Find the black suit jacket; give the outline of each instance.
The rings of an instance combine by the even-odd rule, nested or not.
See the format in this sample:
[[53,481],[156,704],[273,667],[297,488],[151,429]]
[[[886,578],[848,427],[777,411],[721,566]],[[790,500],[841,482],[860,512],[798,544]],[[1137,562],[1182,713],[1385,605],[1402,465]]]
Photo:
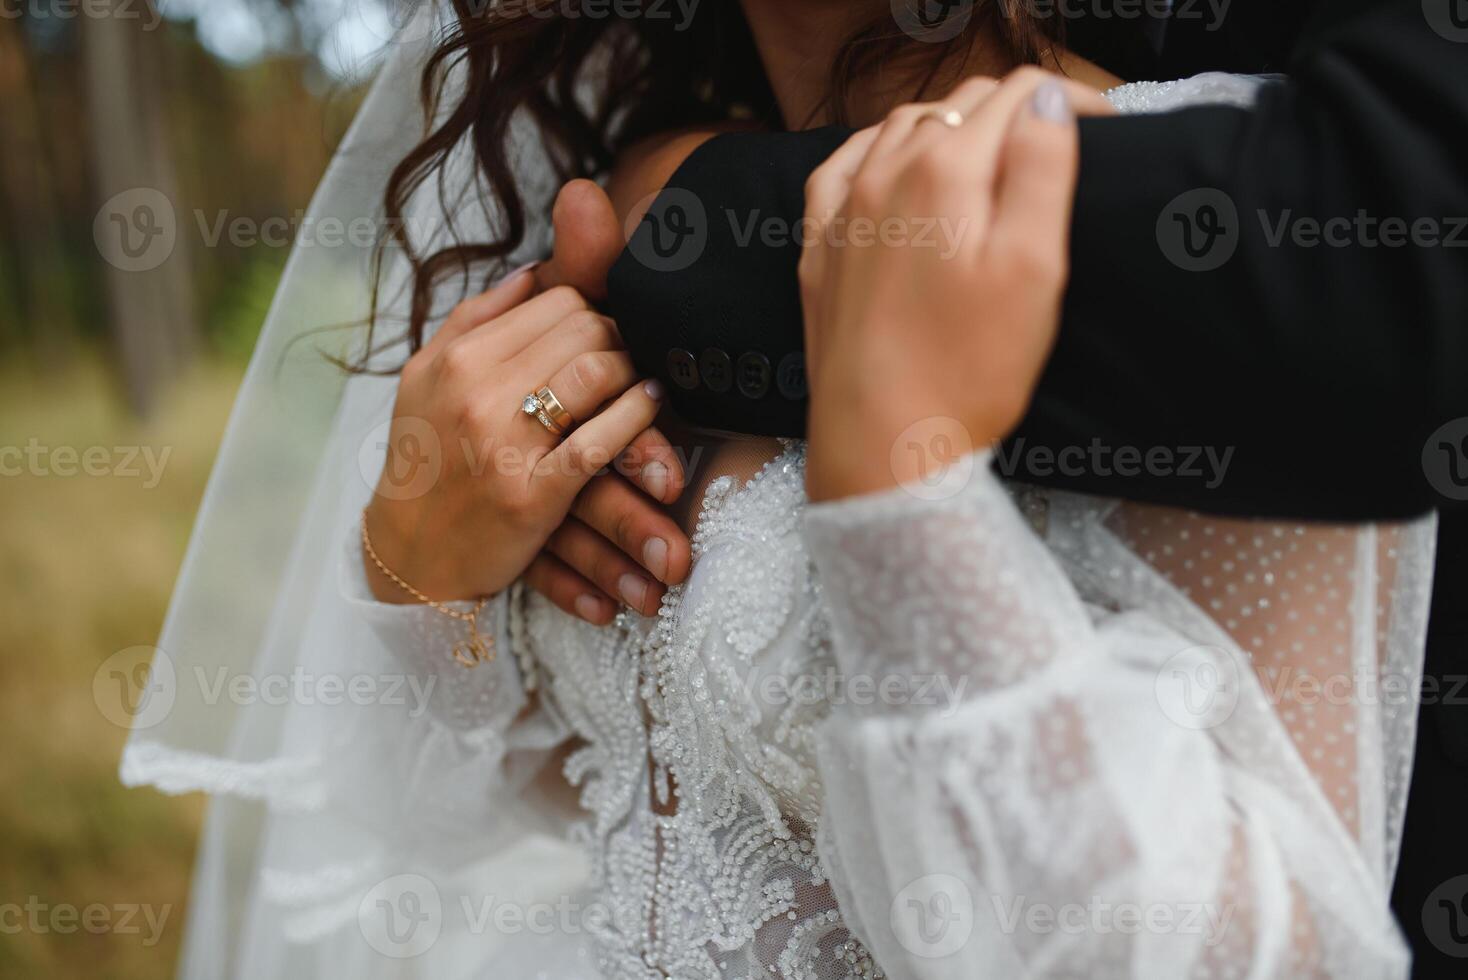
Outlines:
[[[1177,0],[1165,34],[1116,18],[1073,24],[1072,42],[1127,78],[1177,78],[1208,70],[1288,73],[1290,82],[1267,89],[1256,108],[1199,107],[1168,114],[1082,121],[1082,171],[1073,234],[1073,275],[1058,343],[1028,416],[1008,448],[1018,480],[1233,515],[1383,521],[1443,510],[1427,669],[1438,693],[1421,711],[1415,773],[1393,906],[1415,949],[1417,976],[1461,975],[1468,949],[1468,879],[1445,907],[1438,886],[1468,872],[1468,821],[1459,790],[1468,777],[1468,690],[1451,695],[1468,671],[1468,525],[1457,496],[1468,496],[1468,444],[1429,438],[1468,410],[1468,0],[1234,1],[1222,21],[1182,16],[1202,3]],[[611,306],[642,372],[670,378],[675,405],[699,422],[737,431],[796,435],[804,422],[795,362],[800,344],[796,241],[755,248],[740,240],[754,215],[792,222],[803,212],[803,179],[849,132],[830,128],[807,133],[719,136],[694,153],[668,186],[693,192],[709,213],[699,258],[649,289],[646,251],[651,230],[644,224],[611,275]],[[1115,450],[1204,446],[1232,454],[1222,483],[1087,466],[1069,474],[1031,465],[1048,457],[1014,450],[1097,446]],[[1435,228],[1440,245],[1389,247],[1380,223],[1389,218]],[[1458,916],[1463,943],[1444,948],[1428,941],[1423,916]],[[1337,223],[1336,244],[1313,243],[1300,220]],[[784,324],[784,336],[750,336],[751,325]]]

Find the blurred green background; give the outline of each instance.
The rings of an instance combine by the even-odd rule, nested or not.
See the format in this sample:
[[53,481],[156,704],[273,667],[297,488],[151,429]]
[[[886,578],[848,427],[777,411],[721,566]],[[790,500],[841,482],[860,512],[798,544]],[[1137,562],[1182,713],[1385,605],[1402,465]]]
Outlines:
[[[396,12],[374,0],[0,0],[0,746],[0,977],[159,977],[171,975],[185,923],[187,887],[202,801],[122,789],[115,774],[125,732],[103,717],[92,697],[93,674],[109,654],[156,639],[231,401],[289,249],[287,242],[210,241],[200,223],[295,221],[351,119]],[[117,189],[138,186],[163,191],[179,214],[176,248],[160,268],[126,273],[104,261],[93,233],[100,210]],[[129,468],[117,447],[137,447],[167,461],[157,482],[141,459]],[[131,929],[121,928],[120,908],[146,905],[163,923],[156,937],[140,912]],[[90,450],[109,474],[87,476],[78,463]]]

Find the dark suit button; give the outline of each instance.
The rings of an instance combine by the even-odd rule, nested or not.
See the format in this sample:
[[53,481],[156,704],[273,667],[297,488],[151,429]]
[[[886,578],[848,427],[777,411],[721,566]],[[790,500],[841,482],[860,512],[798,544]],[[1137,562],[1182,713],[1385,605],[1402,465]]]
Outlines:
[[751,399],[761,399],[769,392],[772,374],[772,369],[768,358],[757,352],[747,352],[740,357],[737,366],[737,380],[740,393]]
[[785,398],[794,401],[805,400],[809,394],[805,370],[805,360],[802,352],[792,352],[781,359],[776,375],[777,388]]
[[698,386],[699,380],[698,367],[694,357],[690,352],[680,349],[670,349],[667,358],[667,368],[670,378],[677,386],[686,390],[693,390]]
[[733,384],[734,376],[732,361],[726,352],[717,348],[710,348],[703,351],[700,357],[698,366],[704,385],[714,392],[721,393],[729,391]]

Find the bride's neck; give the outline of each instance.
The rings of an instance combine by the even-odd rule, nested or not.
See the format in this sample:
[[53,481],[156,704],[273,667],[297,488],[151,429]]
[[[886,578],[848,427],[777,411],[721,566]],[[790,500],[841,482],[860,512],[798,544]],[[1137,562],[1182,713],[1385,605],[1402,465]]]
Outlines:
[[[890,0],[741,0],[744,12],[784,121],[792,128],[806,128],[831,123],[831,110],[825,102],[835,60],[842,45],[851,35],[877,18],[890,15]],[[917,98],[932,69],[930,45],[915,43],[851,85],[847,109],[848,122],[859,127],[878,122],[894,107]],[[966,77],[976,75],[1001,76],[1016,66],[998,37],[988,31],[977,31],[965,56],[952,58],[938,69],[921,97],[939,99]],[[1045,56],[1042,66],[1104,91],[1123,81],[1085,59],[1058,46]]]

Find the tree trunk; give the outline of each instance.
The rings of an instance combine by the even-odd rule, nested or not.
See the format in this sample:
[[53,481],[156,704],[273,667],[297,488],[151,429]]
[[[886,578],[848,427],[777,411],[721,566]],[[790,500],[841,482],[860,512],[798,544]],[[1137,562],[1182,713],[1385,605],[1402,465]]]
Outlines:
[[150,8],[127,0],[105,0],[112,15],[85,17],[83,25],[93,181],[99,210],[94,230],[105,271],[108,315],[129,405],[141,416],[150,413],[164,384],[179,372],[195,350],[196,331],[188,246],[193,224],[180,204],[166,128],[166,111],[160,66],[167,53],[162,32],[144,30],[157,21]]

